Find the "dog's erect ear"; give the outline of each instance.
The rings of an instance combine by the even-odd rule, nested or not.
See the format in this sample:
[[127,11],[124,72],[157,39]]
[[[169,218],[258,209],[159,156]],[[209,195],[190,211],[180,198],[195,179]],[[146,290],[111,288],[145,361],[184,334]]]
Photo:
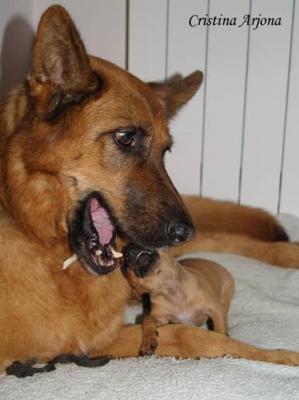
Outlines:
[[196,71],[191,74],[185,78],[180,75],[175,75],[169,79],[165,82],[150,82],[149,85],[161,99],[164,105],[167,118],[172,118],[180,108],[188,102],[193,96],[197,91],[201,84],[203,80],[203,73],[200,71]]
[[82,41],[78,32],[74,24],[69,15],[63,7],[55,5],[47,9],[42,16],[38,28],[33,50],[32,68],[28,78],[31,93],[33,97],[37,113],[40,118],[49,119],[53,117],[67,104],[80,102],[86,96],[96,91],[100,84],[99,78],[95,75],[90,66],[89,59]]

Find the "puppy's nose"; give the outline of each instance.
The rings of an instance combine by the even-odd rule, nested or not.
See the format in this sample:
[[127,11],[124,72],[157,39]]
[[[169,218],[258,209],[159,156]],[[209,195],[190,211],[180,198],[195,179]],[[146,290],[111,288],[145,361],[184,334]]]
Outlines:
[[168,225],[167,230],[167,235],[172,244],[178,244],[182,243],[186,241],[193,235],[194,231],[194,227],[188,225],[184,223],[172,222],[171,221]]
[[158,255],[157,251],[150,250],[148,249],[144,249],[146,250],[141,250],[136,256],[134,270],[136,276],[140,278],[144,278],[154,267],[156,261],[158,257]]
[[152,252],[148,250],[143,250],[139,252],[136,257],[136,267],[141,268],[143,268],[149,265],[153,260],[153,252]]
[[141,264],[145,264],[148,262],[152,252],[154,252],[152,250],[130,243],[123,250],[124,258],[130,265],[131,266],[137,266]]
[[124,257],[124,264],[123,271],[126,277],[129,268],[133,269],[137,277],[142,278],[146,276],[154,266],[159,256],[157,251],[139,246],[134,244],[129,244],[123,249]]

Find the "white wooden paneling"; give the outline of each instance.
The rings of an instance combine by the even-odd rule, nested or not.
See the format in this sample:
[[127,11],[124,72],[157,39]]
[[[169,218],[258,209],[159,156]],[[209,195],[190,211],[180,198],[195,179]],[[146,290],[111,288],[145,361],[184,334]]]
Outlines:
[[[202,130],[204,95],[204,83],[199,91],[189,103],[180,112],[171,125],[171,131],[174,138],[174,144],[172,153],[167,155],[166,164],[168,171],[179,191],[183,193],[199,193],[202,144]],[[206,39],[207,27],[191,28],[188,24],[188,20],[193,13],[206,15],[207,9],[207,0],[185,0],[182,8],[182,0],[171,0],[169,3],[169,15],[167,73],[168,77],[176,73],[180,73],[186,75],[198,69],[204,71],[205,67]]]
[[121,67],[125,67],[126,47],[126,0],[54,0],[33,0],[34,24],[36,28],[41,15],[46,8],[53,4],[59,4],[63,6],[69,11],[79,30],[89,53],[100,57],[108,59]]
[[[204,70],[207,83],[183,110],[171,126],[175,141],[173,153],[167,157],[167,167],[179,190],[188,193],[198,193],[201,186],[203,195],[237,200],[239,190],[241,202],[262,207],[275,212],[280,199],[280,211],[299,214],[299,187],[297,180],[299,165],[297,150],[299,143],[299,114],[297,110],[299,99],[299,4],[296,9],[291,58],[289,64],[293,0],[132,0],[57,0],[2,0],[0,6],[0,35],[3,41],[0,76],[2,80],[0,95],[24,76],[30,60],[29,52],[32,36],[31,26],[36,27],[41,14],[50,4],[59,3],[66,7],[76,22],[90,53],[109,59],[121,66],[128,65],[130,71],[145,80],[162,80],[178,72],[186,75],[196,69]],[[282,26],[266,26],[251,30],[247,58],[247,27],[205,26],[190,28],[187,22],[193,13],[204,17],[208,9],[211,16],[243,17],[251,3],[252,16],[281,17]],[[126,60],[127,15],[129,15],[128,48],[128,60]],[[241,165],[242,170],[239,188],[237,182]]]
[[286,125],[285,150],[283,160],[283,168],[281,192],[280,212],[284,212],[293,213],[299,216],[299,155],[299,114],[298,110],[299,104],[299,8],[295,1],[294,24],[292,38],[292,46],[290,58],[290,73],[289,90]]
[[[248,27],[229,26],[210,26],[209,33],[207,84],[206,113],[203,170],[202,194],[206,196],[227,199],[237,201],[239,190],[239,177],[242,141],[242,130],[246,65],[247,42],[248,36]],[[225,0],[212,0],[210,8],[210,15],[236,17],[237,21],[241,21],[244,15],[249,13],[249,0]]]
[[30,52],[33,38],[32,25],[32,1],[28,0],[1,0],[0,5],[0,86],[0,99],[13,87],[22,80],[28,71],[30,63]]
[[167,0],[129,0],[129,52],[128,67],[129,71],[136,75],[140,78],[147,81],[154,80],[165,80],[166,59],[167,13]]
[[252,14],[257,15],[281,17],[282,21],[281,26],[265,26],[251,31],[248,84],[248,89],[244,146],[244,156],[242,169],[241,202],[244,203],[266,208],[276,213],[278,203],[282,145],[288,70],[290,32],[292,9],[290,0],[254,0],[252,4]]
[[[164,0],[160,1],[130,0],[129,70],[144,79],[162,79],[177,72],[188,73],[195,69],[204,69],[207,83],[171,125],[176,144],[172,154],[167,157],[167,167],[176,185],[181,192],[198,193],[201,186],[203,195],[234,200],[276,211],[279,201],[287,90],[290,36],[293,0],[242,0],[238,1],[204,0]],[[281,17],[281,26],[260,26],[256,29],[232,26],[203,26],[195,28],[188,27],[188,19],[194,14],[204,17],[209,9],[210,17],[236,17],[239,24],[251,10],[251,17]],[[284,210],[285,199],[291,191],[287,187],[294,186],[295,171],[291,182],[289,170],[294,168],[295,152],[292,161],[287,161],[296,141],[291,135],[290,129],[296,125],[295,116],[290,112],[288,129],[286,133],[286,142],[281,203]],[[299,93],[290,94],[290,104],[298,98]],[[296,201],[294,195],[299,191],[293,190],[292,199]],[[292,71],[292,82],[296,78]]]

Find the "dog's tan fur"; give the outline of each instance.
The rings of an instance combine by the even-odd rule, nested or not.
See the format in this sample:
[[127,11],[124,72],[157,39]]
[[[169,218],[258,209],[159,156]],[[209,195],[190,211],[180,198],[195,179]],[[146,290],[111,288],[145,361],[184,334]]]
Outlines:
[[171,323],[179,323],[200,326],[210,319],[213,324],[213,331],[227,335],[227,317],[231,300],[234,294],[234,281],[231,275],[224,267],[211,261],[200,259],[185,259],[181,261],[175,261],[171,255],[164,251],[158,251],[159,258],[153,265],[149,266],[149,270],[143,277],[138,277],[132,266],[128,266],[126,276],[137,299],[141,299],[144,293],[150,294],[150,313],[145,313],[143,320],[143,338],[140,353],[148,355],[153,353],[158,344],[157,327]]
[[[170,142],[167,121],[197,91],[203,76],[198,72],[185,79],[177,77],[169,83],[147,85],[125,71],[106,61],[93,57],[89,58],[78,33],[66,11],[61,6],[53,6],[43,15],[38,30],[33,51],[32,67],[25,83],[16,88],[0,106],[0,204],[0,371],[15,360],[24,361],[30,358],[48,360],[61,353],[87,353],[93,356],[107,354],[116,357],[137,356],[143,332],[139,326],[124,327],[122,320],[123,308],[129,295],[129,288],[118,267],[110,275],[96,277],[88,274],[79,262],[66,271],[62,271],[62,262],[72,254],[69,244],[67,223],[81,198],[92,190],[104,193],[108,203],[112,205],[116,217],[129,232],[138,231],[140,223],[153,234],[158,226],[157,215],[165,215],[164,211],[178,210],[187,215],[182,201],[168,178],[164,169],[161,155]],[[299,251],[297,246],[287,243],[270,243],[283,237],[283,231],[272,217],[258,210],[196,198],[184,198],[197,226],[204,226],[206,232],[188,244],[173,251],[177,254],[189,249],[201,249],[217,251],[230,251],[286,266],[299,266]],[[294,352],[261,350],[216,333],[181,325],[160,327],[158,354],[165,356],[192,357],[218,357],[228,353],[232,356],[285,364],[299,365],[299,354]],[[118,128],[138,125],[148,130],[148,152],[141,162],[134,161],[119,152],[111,139],[111,132]],[[141,190],[140,205],[142,209],[135,208],[134,213],[140,213],[140,218],[135,218],[129,210],[127,201],[128,181]],[[123,242],[117,239],[118,248]],[[217,227],[218,217],[221,224]]]

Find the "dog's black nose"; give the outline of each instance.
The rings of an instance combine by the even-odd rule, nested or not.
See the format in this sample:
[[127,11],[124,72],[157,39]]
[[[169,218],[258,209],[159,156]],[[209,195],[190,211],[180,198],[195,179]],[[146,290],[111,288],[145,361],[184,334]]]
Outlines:
[[168,225],[167,232],[168,237],[172,243],[173,244],[179,244],[184,242],[192,236],[194,232],[194,228],[183,223],[174,222],[170,222]]

